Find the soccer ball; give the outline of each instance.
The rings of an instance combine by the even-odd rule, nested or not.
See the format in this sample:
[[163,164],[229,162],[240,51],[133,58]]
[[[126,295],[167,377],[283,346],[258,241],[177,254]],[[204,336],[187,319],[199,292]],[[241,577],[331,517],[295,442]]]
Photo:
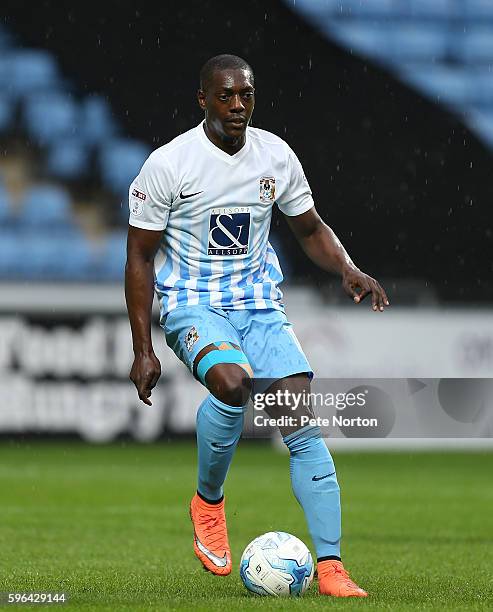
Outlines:
[[292,595],[301,596],[309,587],[312,581],[314,573],[314,564],[309,550],[303,542],[294,536],[288,533],[277,531],[267,533],[256,538],[246,547],[240,562],[240,575],[244,584],[249,591],[261,595],[287,596]]

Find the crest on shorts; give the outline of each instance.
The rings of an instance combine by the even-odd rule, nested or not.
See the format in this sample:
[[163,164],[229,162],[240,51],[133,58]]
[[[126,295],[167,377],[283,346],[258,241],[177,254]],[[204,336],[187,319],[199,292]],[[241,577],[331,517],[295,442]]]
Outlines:
[[275,177],[261,177],[260,180],[260,201],[264,203],[271,203],[275,201]]
[[199,335],[195,326],[192,326],[185,336],[185,344],[188,351],[190,353],[194,345],[199,338]]

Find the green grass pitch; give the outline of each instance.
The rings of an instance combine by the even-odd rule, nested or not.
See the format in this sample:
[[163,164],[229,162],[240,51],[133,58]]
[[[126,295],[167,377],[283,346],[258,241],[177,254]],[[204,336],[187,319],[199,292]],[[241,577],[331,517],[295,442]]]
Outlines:
[[[287,455],[276,452],[268,445],[241,443],[227,482],[227,512],[235,571],[226,579],[205,572],[193,555],[191,526],[188,516],[188,502],[195,488],[195,446],[188,442],[141,446],[131,444],[93,447],[75,443],[32,443],[19,445],[3,442],[0,446],[0,591],[37,592],[66,591],[71,599],[61,610],[192,610],[197,611],[362,609],[383,610],[483,610],[493,608],[493,453],[335,453],[343,505],[343,558],[354,579],[371,594],[367,600],[340,600],[318,597],[316,584],[300,599],[262,598],[248,594],[241,583],[237,569],[240,556],[247,543],[260,533],[277,529],[291,532],[303,539],[313,550],[301,511],[290,490]],[[23,604],[22,609],[40,609]]]

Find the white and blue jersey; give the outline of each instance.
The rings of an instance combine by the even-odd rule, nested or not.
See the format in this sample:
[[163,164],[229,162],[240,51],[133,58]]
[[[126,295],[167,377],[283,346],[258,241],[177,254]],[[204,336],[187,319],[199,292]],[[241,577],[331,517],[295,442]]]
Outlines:
[[155,287],[159,300],[162,317],[179,306],[206,305],[226,310],[283,308],[279,286],[283,278],[276,252],[268,241],[273,203],[287,216],[301,215],[313,206],[311,191],[297,156],[282,139],[267,131],[247,127],[245,146],[232,156],[215,146],[207,137],[202,123],[152,152],[129,189],[130,225],[149,230],[164,230],[159,250],[155,258]]

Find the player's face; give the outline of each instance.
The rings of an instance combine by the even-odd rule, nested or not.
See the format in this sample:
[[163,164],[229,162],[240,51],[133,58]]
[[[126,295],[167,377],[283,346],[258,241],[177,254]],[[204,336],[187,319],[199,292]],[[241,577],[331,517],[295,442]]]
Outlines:
[[200,107],[205,110],[207,126],[211,131],[223,141],[230,142],[242,140],[254,109],[255,97],[252,77],[249,71],[243,70],[216,70],[206,92],[200,90],[198,96]]

